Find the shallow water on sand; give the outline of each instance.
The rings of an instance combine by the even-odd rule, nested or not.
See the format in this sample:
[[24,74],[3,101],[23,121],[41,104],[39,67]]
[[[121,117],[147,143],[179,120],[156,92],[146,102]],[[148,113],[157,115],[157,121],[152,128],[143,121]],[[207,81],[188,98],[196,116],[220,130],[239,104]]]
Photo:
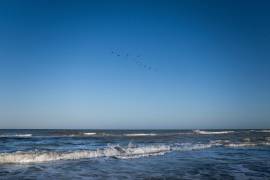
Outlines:
[[0,130],[0,179],[46,179],[50,178],[57,179],[169,179],[268,179],[270,176],[270,130],[264,130],[158,130],[50,130]]

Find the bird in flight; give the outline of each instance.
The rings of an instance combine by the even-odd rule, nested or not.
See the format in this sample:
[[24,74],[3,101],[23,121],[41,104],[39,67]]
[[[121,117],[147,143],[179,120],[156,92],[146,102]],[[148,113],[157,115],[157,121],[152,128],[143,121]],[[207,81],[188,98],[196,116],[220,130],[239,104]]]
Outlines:
[[[114,51],[111,51],[111,54],[117,57],[123,57],[129,59],[127,58],[131,58],[129,60],[133,61],[133,63],[134,61],[136,65],[146,70],[151,71],[155,71],[156,73],[156,70],[150,65],[148,65],[141,60],[141,58],[143,56],[139,55],[134,55],[132,56],[131,54],[127,53],[122,53]],[[140,60],[138,60],[139,58]]]

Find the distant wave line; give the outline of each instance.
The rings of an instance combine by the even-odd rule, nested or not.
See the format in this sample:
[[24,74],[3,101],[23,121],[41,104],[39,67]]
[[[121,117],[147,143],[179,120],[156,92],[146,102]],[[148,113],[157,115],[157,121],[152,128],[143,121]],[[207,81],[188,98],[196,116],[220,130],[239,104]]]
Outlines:
[[22,138],[27,137],[32,137],[32,134],[2,134],[4,135],[0,135],[0,137],[7,137],[5,138],[12,137],[24,137]]
[[209,135],[214,134],[212,135],[217,134],[225,134],[234,133],[234,131],[207,131],[197,130],[192,131],[196,134],[207,135]]
[[124,134],[124,136],[134,137],[141,136],[155,136],[158,134],[152,133],[132,133],[134,134],[130,133],[132,134]]

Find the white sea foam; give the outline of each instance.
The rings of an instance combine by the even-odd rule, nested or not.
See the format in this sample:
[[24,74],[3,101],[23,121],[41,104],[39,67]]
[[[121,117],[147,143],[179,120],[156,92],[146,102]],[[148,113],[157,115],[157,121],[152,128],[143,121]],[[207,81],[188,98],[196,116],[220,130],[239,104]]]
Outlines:
[[0,137],[4,137],[8,138],[9,137],[32,137],[32,134],[2,134],[4,135],[0,135]]
[[244,138],[243,140],[246,142],[250,142],[252,140],[249,138]]
[[145,134],[147,133],[133,133],[131,134],[124,134],[124,136],[136,137],[139,136],[155,136],[158,134],[150,133]]
[[213,146],[221,146],[237,148],[240,147],[245,147],[262,146],[266,146],[270,145],[270,143],[268,142],[252,142],[250,138],[243,138],[244,142],[232,142],[228,140],[218,140],[210,141],[210,145],[211,143],[213,148]]
[[263,145],[267,146],[270,145],[270,143],[268,142],[262,141],[264,142],[258,141],[260,142],[252,142],[250,138],[244,138],[243,141],[245,142],[232,142],[228,140],[218,140],[210,141],[210,145],[211,144],[214,146],[218,146],[233,147],[235,148],[240,147],[244,147],[261,146],[265,146]]
[[213,135],[218,134],[227,134],[235,132],[233,131],[208,131],[194,130],[193,132],[197,134],[208,135],[215,134]]
[[94,132],[86,132],[84,133],[78,133],[65,135],[55,136],[56,137],[73,137],[88,136],[92,136],[97,134]]
[[137,147],[130,148],[132,147],[123,148],[119,146],[110,146],[104,149],[90,150],[77,151],[69,152],[38,152],[34,151],[28,152],[3,153],[0,153],[0,163],[28,163],[43,162],[61,160],[73,160],[86,158],[109,157],[123,158],[124,159],[131,158],[135,158],[154,155],[160,155],[168,152],[171,150],[170,146],[162,145],[149,145],[151,146]]
[[52,152],[36,151],[24,152],[4,153],[0,153],[0,163],[33,163],[53,161],[62,160],[72,160],[89,158],[108,157],[113,157],[121,159],[126,159],[143,157],[150,156],[159,155],[163,155],[166,153],[173,151],[185,151],[198,150],[212,147],[212,144],[194,144],[188,143],[176,144],[172,146],[166,145],[157,145],[139,146],[139,147],[129,143],[129,145],[124,148],[120,146],[108,146],[107,148],[94,150],[84,150],[69,152]]
[[269,133],[270,133],[270,130],[259,130],[255,132]]
[[94,132],[87,132],[82,134],[85,134],[83,135],[89,136],[96,135],[96,133]]
[[262,145],[270,146],[270,142],[263,142]]
[[39,151],[35,151],[21,152],[21,151],[10,153],[0,153],[0,163],[35,163],[52,161],[63,160],[71,160],[91,158],[108,157],[112,157],[122,159],[138,158],[142,157],[158,155],[163,155],[170,152],[175,151],[189,151],[206,149],[216,147],[222,146],[234,148],[243,147],[255,146],[260,145],[264,145],[269,146],[270,144],[269,142],[260,142],[256,143],[248,142],[244,142],[234,143],[228,140],[215,140],[208,143],[176,143],[172,145],[167,145],[163,144],[155,145],[137,146],[131,143],[129,143],[127,147],[122,147],[118,145],[110,145],[106,148],[93,150],[79,150],[68,152],[57,152]]
[[207,149],[212,147],[216,145],[211,143],[207,144],[197,143],[198,144],[186,143],[182,143],[180,144],[175,145],[177,146],[172,147],[173,150],[178,151],[189,151],[196,150]]
[[243,147],[254,146],[259,145],[261,144],[251,143],[229,143],[231,144],[227,144],[224,146],[231,147]]
[[230,143],[232,141],[226,140],[214,140],[210,141],[210,145],[211,144],[214,146],[220,146],[225,145]]

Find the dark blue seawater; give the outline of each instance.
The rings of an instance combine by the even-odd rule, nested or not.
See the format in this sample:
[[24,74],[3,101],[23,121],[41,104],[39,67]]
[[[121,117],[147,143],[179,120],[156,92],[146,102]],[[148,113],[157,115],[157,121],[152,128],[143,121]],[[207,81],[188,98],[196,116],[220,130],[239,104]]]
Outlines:
[[270,179],[270,130],[155,130],[0,130],[0,179],[94,179]]

